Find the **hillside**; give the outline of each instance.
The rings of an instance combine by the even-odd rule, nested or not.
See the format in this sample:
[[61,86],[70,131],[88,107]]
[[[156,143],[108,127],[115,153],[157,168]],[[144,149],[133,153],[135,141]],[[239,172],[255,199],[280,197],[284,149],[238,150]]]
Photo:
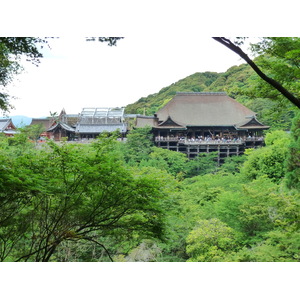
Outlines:
[[205,72],[203,73],[196,73],[178,81],[174,83],[167,87],[162,88],[158,93],[152,94],[146,97],[142,97],[136,102],[127,106],[125,110],[126,113],[134,113],[143,114],[145,109],[146,115],[151,115],[155,113],[159,109],[172,99],[176,92],[200,92],[207,91],[208,87],[218,79],[222,75],[214,72]]
[[152,115],[172,99],[176,92],[226,92],[228,95],[257,113],[258,119],[266,125],[272,126],[274,128],[290,130],[291,120],[294,115],[294,111],[290,108],[284,108],[278,111],[278,104],[268,99],[264,99],[255,97],[255,91],[253,91],[253,85],[252,80],[256,75],[249,65],[245,64],[240,64],[242,65],[230,67],[225,73],[207,72],[198,72],[180,80],[170,85],[161,89],[158,93],[152,94],[141,98],[136,102],[126,106],[125,112],[129,114],[141,114]]
[[252,70],[245,64],[242,65],[232,67],[224,73],[208,72],[200,73],[198,72],[176,82],[167,87],[162,88],[158,93],[152,94],[146,97],[143,97],[133,104],[129,104],[126,108],[126,113],[138,113],[143,114],[145,109],[147,115],[151,115],[154,113],[172,99],[176,92],[226,92],[233,97],[235,89],[245,85],[245,81]]

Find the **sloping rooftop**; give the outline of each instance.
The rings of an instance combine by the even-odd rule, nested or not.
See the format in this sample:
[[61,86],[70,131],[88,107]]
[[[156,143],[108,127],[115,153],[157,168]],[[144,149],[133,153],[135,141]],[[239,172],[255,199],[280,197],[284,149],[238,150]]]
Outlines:
[[30,125],[42,124],[44,127],[46,131],[53,123],[53,118],[33,118]]
[[66,131],[75,132],[75,128],[72,127],[67,124],[66,124],[62,122],[59,122],[50,127],[47,131],[53,131],[55,128],[60,127],[66,130]]
[[16,127],[15,126],[12,121],[12,119],[8,118],[10,119],[0,119],[0,132],[1,132],[7,135],[13,135],[17,133]]
[[14,130],[16,129],[11,119],[10,118],[8,119],[0,119],[0,131],[9,130]]
[[186,126],[230,126],[244,122],[250,118],[254,117],[257,114],[236,101],[225,93],[177,93],[173,99],[169,101],[166,105],[157,112],[158,121],[165,121],[170,117],[175,123]]
[[264,125],[255,118],[257,117],[253,117],[235,125],[236,129],[257,129],[255,128],[267,129],[271,127],[267,126]]

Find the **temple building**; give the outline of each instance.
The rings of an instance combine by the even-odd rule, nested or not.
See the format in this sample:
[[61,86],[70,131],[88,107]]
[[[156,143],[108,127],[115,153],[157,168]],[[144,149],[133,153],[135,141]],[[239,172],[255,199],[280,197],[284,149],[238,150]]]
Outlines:
[[12,119],[8,118],[9,119],[0,119],[0,133],[4,133],[5,135],[10,137],[14,136],[17,132],[17,129],[15,125],[13,124]]
[[50,126],[46,127],[47,137],[59,141],[63,138],[67,138],[68,141],[75,140],[83,140],[96,138],[100,134],[104,132],[111,132],[119,130],[123,137],[127,131],[127,126],[124,120],[124,108],[84,108],[80,114],[74,115],[66,114],[65,110],[63,109],[59,116],[53,118]]
[[81,113],[78,123],[75,129],[75,134],[81,138],[93,138],[97,137],[100,133],[105,132],[113,132],[119,130],[121,134],[125,135],[127,131],[127,126],[124,119],[124,108],[84,108]]
[[137,116],[136,121],[136,127],[150,126],[154,135],[156,146],[185,153],[190,158],[194,158],[200,153],[207,152],[218,151],[219,155],[218,159],[221,163],[224,157],[242,154],[246,148],[255,148],[263,145],[263,131],[269,128],[257,120],[255,113],[224,93],[177,93],[173,99],[171,100],[153,116]]

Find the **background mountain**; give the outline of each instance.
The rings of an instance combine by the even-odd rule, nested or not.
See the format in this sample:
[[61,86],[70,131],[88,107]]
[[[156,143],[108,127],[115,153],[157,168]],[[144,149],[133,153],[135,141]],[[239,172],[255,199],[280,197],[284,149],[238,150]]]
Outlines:
[[294,113],[293,107],[279,108],[277,103],[269,99],[263,98],[257,98],[255,95],[255,84],[253,84],[257,76],[248,64],[240,64],[242,65],[230,67],[225,73],[207,72],[198,72],[180,80],[168,86],[163,88],[157,93],[143,97],[134,103],[130,104],[126,106],[125,112],[129,114],[139,114],[152,115],[155,113],[169,101],[173,98],[176,92],[226,92],[228,96],[232,97],[250,109],[257,113],[257,118],[266,125],[272,126],[273,129],[282,129],[289,130]]
[[11,118],[14,125],[19,128],[19,127],[23,127],[30,124],[32,120],[32,118],[26,116],[20,115],[16,115],[18,116],[13,116],[9,117]]

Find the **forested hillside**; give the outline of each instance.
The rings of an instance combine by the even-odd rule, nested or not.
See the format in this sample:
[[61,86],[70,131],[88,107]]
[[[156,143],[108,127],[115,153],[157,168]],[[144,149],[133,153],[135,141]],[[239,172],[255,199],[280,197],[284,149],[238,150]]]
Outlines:
[[159,92],[140,99],[135,103],[127,105],[125,113],[140,114],[152,115],[174,97],[177,92],[226,92],[228,95],[257,113],[258,119],[263,123],[275,129],[284,129],[289,130],[294,113],[294,108],[289,104],[278,111],[278,102],[275,102],[270,99],[257,97],[257,84],[255,83],[257,76],[248,64],[242,64],[230,68],[224,73],[209,72],[197,73],[191,75],[174,83],[167,87],[162,88]]
[[299,261],[300,246],[299,219],[300,192],[299,175],[299,141],[300,115],[295,119],[291,134],[278,130],[266,134],[266,147],[248,150],[244,156],[229,157],[221,167],[216,164],[213,153],[200,155],[191,161],[182,153],[154,147],[150,128],[138,128],[129,132],[126,144],[116,140],[116,135],[110,136],[104,134],[90,144],[80,144],[64,142],[57,144],[51,141],[39,146],[29,140],[25,132],[13,138],[0,136],[1,171],[0,176],[1,203],[0,218],[0,261],[161,261],[194,261],[205,262],[228,261],[274,261],[294,262]]

